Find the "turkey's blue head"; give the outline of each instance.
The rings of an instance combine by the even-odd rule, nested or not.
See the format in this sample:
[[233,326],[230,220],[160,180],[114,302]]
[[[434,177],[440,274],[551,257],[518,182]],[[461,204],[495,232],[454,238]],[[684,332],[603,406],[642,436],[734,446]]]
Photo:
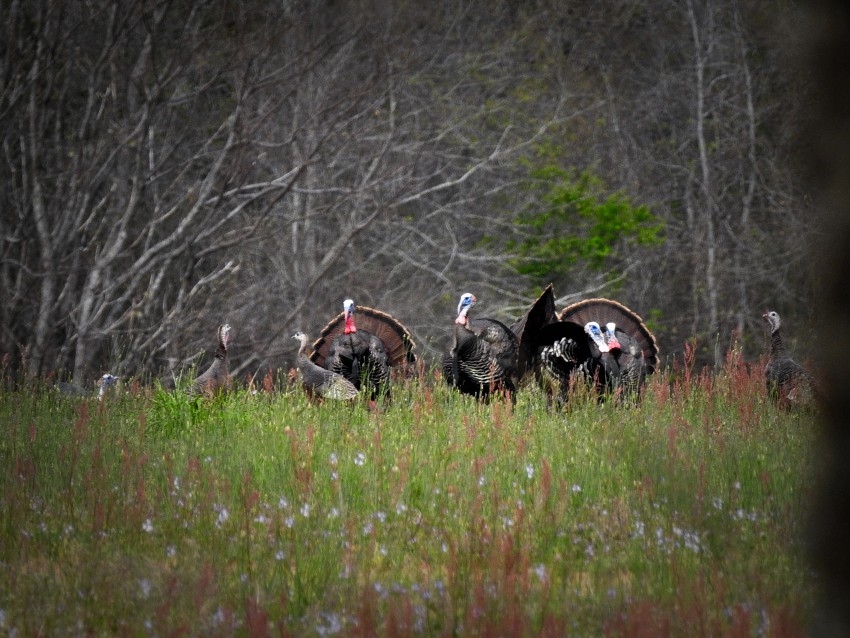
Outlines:
[[460,299],[457,310],[457,316],[455,323],[461,325],[465,325],[467,322],[467,314],[472,307],[477,301],[476,297],[470,293],[464,293]]
[[609,348],[604,339],[599,324],[594,321],[585,324],[584,329],[596,345],[601,352],[608,352]]
[[98,397],[102,398],[105,393],[113,386],[117,383],[119,377],[106,372],[97,382],[98,389]]

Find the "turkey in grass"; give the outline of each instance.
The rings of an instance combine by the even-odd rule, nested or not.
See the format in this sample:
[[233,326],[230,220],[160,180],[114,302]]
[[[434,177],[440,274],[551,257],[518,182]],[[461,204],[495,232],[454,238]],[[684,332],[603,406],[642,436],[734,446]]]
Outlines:
[[[104,373],[95,383],[98,400],[102,400],[105,395],[117,384],[119,377],[109,373]],[[70,396],[90,396],[92,393],[73,383],[65,382],[56,382],[56,389],[62,394]]]
[[411,370],[416,360],[414,352],[415,345],[407,328],[389,314],[372,308],[355,305],[353,299],[346,299],[343,303],[343,312],[336,316],[322,329],[319,338],[315,341],[310,359],[319,366],[343,376],[359,390],[367,385],[370,399],[389,394],[391,372],[395,369],[404,372]]
[[100,377],[96,383],[98,390],[98,399],[102,400],[107,393],[116,386],[120,378],[110,373],[105,373]]
[[228,346],[231,328],[227,323],[217,326],[217,346],[214,360],[207,370],[195,379],[187,389],[187,393],[191,396],[198,396],[202,395],[210,397],[221,391],[227,390],[230,386],[231,380],[228,368]]
[[487,318],[470,319],[469,312],[478,300],[472,293],[464,293],[460,299],[452,334],[442,362],[443,370],[447,383],[463,393],[486,399],[494,392],[506,392],[514,401],[515,389],[515,378],[518,368],[518,338],[506,325],[496,320]]
[[770,345],[768,351],[768,359],[765,369],[766,384],[768,393],[782,406],[787,408],[804,405],[810,403],[817,393],[815,378],[800,364],[790,356],[780,331],[781,321],[779,314],[775,311],[767,311],[762,317],[768,322],[770,329]]
[[358,395],[358,389],[348,380],[340,374],[323,368],[311,361],[305,353],[308,338],[305,333],[298,331],[292,335],[292,338],[298,340],[300,344],[297,356],[297,366],[303,387],[311,399],[317,397],[335,400],[352,400]]
[[561,319],[585,325],[595,323],[600,334],[603,324],[606,329],[601,341],[605,346],[600,348],[598,335],[593,341],[600,354],[593,353],[588,369],[600,390],[615,390],[634,397],[640,396],[647,376],[653,373],[658,364],[658,348],[656,340],[639,315],[618,301],[602,298],[582,300],[564,308],[560,315]]
[[562,396],[572,378],[579,373],[592,381],[599,392],[616,391],[635,397],[639,396],[647,376],[655,370],[658,360],[658,348],[655,339],[638,315],[624,305],[609,299],[600,298],[581,301],[566,307],[559,315],[560,321],[544,327],[538,339],[539,344],[538,355],[542,366],[556,381]]

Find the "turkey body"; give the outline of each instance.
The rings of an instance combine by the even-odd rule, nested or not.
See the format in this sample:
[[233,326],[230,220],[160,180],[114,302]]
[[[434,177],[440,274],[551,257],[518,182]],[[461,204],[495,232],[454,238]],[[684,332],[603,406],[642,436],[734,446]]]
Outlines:
[[570,385],[578,378],[592,378],[591,368],[593,357],[590,340],[583,326],[571,321],[556,321],[543,327],[538,331],[537,345],[532,363],[538,381],[551,397],[556,397],[559,403],[566,401]]
[[536,355],[538,365],[546,374],[563,398],[569,385],[578,374],[595,386],[597,393],[616,392],[624,396],[639,397],[648,375],[655,371],[658,361],[658,346],[654,337],[637,314],[619,302],[602,298],[579,301],[563,309],[559,316],[559,321],[545,326],[539,332]]
[[358,396],[358,390],[349,380],[337,373],[318,366],[305,353],[308,338],[305,333],[299,331],[293,334],[292,338],[298,340],[300,344],[297,356],[297,366],[303,387],[311,399],[318,397],[334,400],[351,400]]
[[217,327],[217,346],[214,360],[207,370],[194,380],[187,390],[188,395],[195,397],[203,395],[209,397],[221,391],[227,390],[231,383],[228,366],[228,346],[231,328],[228,324],[223,324]]
[[416,360],[413,350],[415,346],[408,330],[397,320],[387,313],[367,307],[357,307],[350,298],[343,303],[343,312],[332,319],[323,329],[319,337],[313,345],[312,361],[328,370],[342,375],[359,390],[365,390],[371,399],[389,395],[392,369],[411,370]]
[[779,314],[775,311],[769,311],[762,316],[770,326],[770,343],[768,351],[768,361],[765,367],[765,377],[768,394],[784,408],[790,408],[808,404],[815,398],[817,391],[815,379],[804,367],[792,358],[789,354],[781,333],[781,320]]
[[442,362],[443,373],[448,384],[463,393],[486,399],[493,393],[506,392],[513,400],[516,389],[514,379],[517,373],[519,340],[513,331],[504,324],[496,320],[487,318],[469,319],[467,315],[477,299],[468,292],[461,297],[452,334]]

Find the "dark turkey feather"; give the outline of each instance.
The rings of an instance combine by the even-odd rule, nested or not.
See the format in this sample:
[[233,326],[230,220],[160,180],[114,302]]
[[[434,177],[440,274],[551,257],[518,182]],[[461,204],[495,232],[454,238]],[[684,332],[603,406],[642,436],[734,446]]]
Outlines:
[[577,374],[587,374],[591,355],[590,343],[583,327],[571,321],[556,321],[540,328],[536,336],[537,349],[533,363],[539,379],[546,387],[559,390],[563,399],[572,379]]
[[779,314],[775,311],[769,311],[763,315],[771,328],[770,343],[768,354],[768,361],[765,368],[765,379],[768,393],[783,407],[789,408],[810,403],[817,393],[817,386],[814,377],[801,365],[789,355],[780,330],[781,322]]
[[345,300],[343,312],[332,319],[322,330],[319,337],[313,344],[313,352],[310,359],[319,366],[342,375],[359,389],[364,381],[370,386],[372,399],[389,391],[390,376],[393,369],[406,373],[412,370],[416,360],[414,352],[415,345],[408,330],[397,320],[385,312],[362,306],[355,307],[353,301]]
[[539,338],[540,330],[545,326],[558,320],[555,305],[553,286],[550,284],[532,305],[523,317],[510,326],[511,331],[518,337],[517,375],[521,379],[533,365],[535,357],[540,345]]
[[358,389],[348,380],[341,375],[321,367],[312,362],[305,353],[308,338],[306,334],[300,331],[293,334],[292,338],[298,340],[300,344],[297,356],[297,366],[301,379],[304,388],[310,398],[318,397],[336,400],[349,400],[355,398],[358,394]]
[[195,379],[187,389],[187,393],[191,396],[197,396],[202,395],[211,396],[230,387],[231,380],[228,368],[228,346],[231,328],[228,324],[223,324],[217,327],[217,346],[214,360],[207,370]]
[[469,319],[467,315],[476,301],[473,295],[466,293],[461,298],[458,308],[458,315],[443,360],[443,372],[448,384],[466,394],[487,398],[492,392],[505,391],[513,398],[515,391],[514,381],[517,374],[518,338],[506,325],[496,320],[487,318]]

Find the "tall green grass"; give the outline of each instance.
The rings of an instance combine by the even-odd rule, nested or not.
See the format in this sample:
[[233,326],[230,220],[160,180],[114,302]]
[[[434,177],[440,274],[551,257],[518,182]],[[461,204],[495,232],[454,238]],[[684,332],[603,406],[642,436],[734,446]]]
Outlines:
[[803,636],[811,615],[814,580],[804,560],[804,524],[814,471],[816,433],[812,414],[780,412],[765,399],[761,375],[734,359],[714,377],[684,369],[654,376],[640,405],[599,402],[579,391],[564,409],[552,409],[537,389],[523,388],[515,406],[499,402],[484,406],[421,379],[394,388],[392,402],[370,411],[364,405],[308,404],[298,387],[271,394],[242,392],[199,403],[161,390],[116,393],[103,401],[68,399],[46,389],[0,392],[0,526],[0,632],[12,635],[309,635]]

